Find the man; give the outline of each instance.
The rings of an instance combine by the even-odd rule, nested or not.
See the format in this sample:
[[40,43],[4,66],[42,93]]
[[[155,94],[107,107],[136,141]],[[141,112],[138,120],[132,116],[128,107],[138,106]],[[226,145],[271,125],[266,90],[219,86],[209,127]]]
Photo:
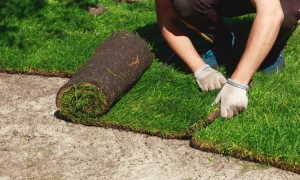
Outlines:
[[[260,69],[264,72],[274,72],[284,67],[284,61],[283,48],[297,26],[300,18],[300,0],[155,0],[157,19],[162,36],[171,48],[188,66],[194,74],[196,80],[202,91],[209,91],[217,89],[222,89],[212,104],[221,103],[221,116],[225,119],[230,118],[245,110],[248,104],[247,92],[249,82],[257,70]],[[234,35],[220,17],[234,17],[250,13],[256,13],[250,32],[245,49],[235,70],[231,76],[227,81],[223,75],[215,69],[222,60],[226,59],[234,43]],[[190,28],[195,30],[208,41],[212,43],[212,48],[201,57],[198,54],[187,35],[181,27],[180,21],[184,23]]]

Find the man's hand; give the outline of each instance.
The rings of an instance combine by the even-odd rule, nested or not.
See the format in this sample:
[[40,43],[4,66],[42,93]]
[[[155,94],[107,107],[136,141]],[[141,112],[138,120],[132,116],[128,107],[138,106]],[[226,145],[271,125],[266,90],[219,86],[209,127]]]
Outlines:
[[220,109],[221,107],[221,115],[223,119],[227,119],[231,118],[239,113],[243,111],[247,108],[248,100],[247,94],[248,86],[236,82],[230,79],[228,79],[228,83],[224,86],[216,98],[213,103],[213,105],[216,104],[220,102],[221,104]]
[[224,76],[219,72],[213,69],[208,65],[207,64],[202,66],[198,69],[198,70],[194,72],[194,76],[198,84],[202,91],[210,91],[218,89],[221,89],[227,81],[226,80]]

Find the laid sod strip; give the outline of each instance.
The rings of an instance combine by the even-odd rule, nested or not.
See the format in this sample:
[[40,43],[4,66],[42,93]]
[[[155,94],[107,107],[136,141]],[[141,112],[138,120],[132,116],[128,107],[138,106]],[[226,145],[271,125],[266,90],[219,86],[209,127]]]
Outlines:
[[[161,68],[161,63],[156,61],[135,86],[127,95],[127,91],[151,63],[153,57],[146,42],[129,32],[123,31],[113,35],[101,44],[95,54],[88,60],[83,65],[72,77],[68,83],[61,87],[57,94],[56,100],[58,109],[64,118],[76,123],[125,129],[137,132],[150,134],[168,138],[189,138],[195,129],[206,126],[211,120],[207,119],[208,115],[217,108],[210,105],[213,100],[212,93],[202,93],[200,92],[192,74],[176,71],[173,66]],[[107,114],[104,114],[113,103],[116,103]],[[122,96],[124,96],[119,102],[115,102]]]
[[[263,110],[258,112],[254,110],[249,110],[249,113],[244,113],[247,115],[242,115],[227,122],[218,119],[212,124],[205,129],[201,130],[194,134],[191,145],[198,149],[232,156],[251,161],[267,164],[287,170],[300,173],[300,156],[299,158],[300,150],[300,130],[299,114],[300,112],[298,107],[294,107],[290,108],[291,104],[287,103],[285,108],[281,107],[280,108],[281,113],[270,113],[277,109],[273,107],[267,108],[262,108]],[[270,106],[274,106],[274,104],[269,104]],[[250,113],[256,114],[251,116]],[[290,118],[293,113],[294,117]],[[272,114],[272,119],[269,115]]]
[[128,31],[120,31],[115,33],[114,33],[102,43],[100,45],[92,57],[83,64],[81,68],[77,71],[67,83],[61,87],[57,94],[56,102],[57,106],[64,118],[74,121],[79,121],[82,119],[96,118],[105,113],[112,104],[130,89],[143,73],[151,64],[153,59],[153,55],[148,46],[148,44],[137,35]]
[[148,70],[144,73],[140,79],[129,92],[124,95],[118,102],[111,107],[107,113],[97,118],[84,118],[75,122],[83,124],[99,126],[110,127],[128,130],[135,132],[150,134],[166,138],[174,138],[185,139],[190,138],[195,129],[205,126],[208,115],[218,107],[210,106],[217,92],[210,93],[204,92],[200,92],[192,74],[186,74],[176,70],[171,66],[160,68],[161,64],[160,62],[154,61]]
[[300,56],[299,52],[300,48],[299,43],[295,40],[299,40],[299,28],[290,40],[286,49],[285,48],[286,64],[285,69],[281,72],[273,74],[256,73],[253,79],[254,85],[248,95],[249,99],[248,109],[243,113],[225,122],[219,117],[209,126],[205,128],[199,129],[195,132],[191,141],[192,146],[198,149],[224,154],[248,160],[267,164],[297,173],[300,173],[300,99],[299,94],[300,78]]
[[147,71],[141,77],[135,85],[115,103],[110,107],[107,113],[100,115],[101,107],[105,98],[101,98],[102,92],[96,85],[91,83],[87,84],[81,83],[72,86],[65,91],[68,96],[62,96],[58,98],[61,102],[66,100],[64,106],[71,108],[60,109],[61,113],[70,118],[72,122],[81,124],[116,128],[168,138],[175,138],[186,139],[190,138],[194,130],[205,126],[209,124],[211,120],[206,118],[219,107],[215,106],[210,106],[217,92],[207,93],[209,92],[200,92],[192,74],[176,70],[172,65],[165,67],[161,67],[161,63],[155,60]]

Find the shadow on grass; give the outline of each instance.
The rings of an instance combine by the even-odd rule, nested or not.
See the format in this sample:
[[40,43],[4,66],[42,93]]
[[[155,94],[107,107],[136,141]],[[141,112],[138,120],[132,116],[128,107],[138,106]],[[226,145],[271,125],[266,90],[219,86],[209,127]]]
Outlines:
[[17,0],[13,1],[8,1],[2,2],[1,0],[0,7],[0,19],[5,19],[3,18],[13,16],[19,19],[23,19],[27,17],[32,15],[46,6],[47,4],[46,0],[36,0],[26,1],[20,0]]
[[[14,34],[18,33],[19,31],[20,27],[14,23],[11,23],[10,20],[15,18],[19,20],[24,19],[27,17],[31,16],[46,6],[46,4],[47,4],[45,0],[32,0],[28,2],[26,1],[20,0],[17,0],[13,1],[1,1],[0,4],[0,19],[2,22],[0,25],[0,34],[4,37],[6,38],[6,42],[9,47],[13,46],[18,40],[17,39]],[[22,48],[22,45],[19,47]]]
[[[27,50],[27,48],[31,48],[29,42],[23,32],[20,35],[21,23],[15,23],[20,22],[24,19],[29,19],[33,17],[37,17],[38,21],[40,21],[47,26],[44,36],[49,36],[50,39],[54,37],[61,39],[65,38],[64,32],[66,28],[65,23],[74,24],[74,27],[77,27],[82,30],[82,32],[95,30],[95,26],[92,22],[86,25],[86,18],[79,14],[75,16],[71,13],[65,13],[72,10],[72,7],[77,6],[85,10],[87,5],[95,5],[85,0],[71,0],[64,3],[60,2],[66,10],[62,18],[50,17],[45,16],[42,9],[47,8],[51,2],[44,0],[37,0],[25,1],[21,0],[7,1],[0,0],[0,20],[2,21],[0,24],[0,33],[3,38],[0,46],[5,45],[9,47],[17,46],[21,50]],[[54,24],[60,24],[55,26]]]

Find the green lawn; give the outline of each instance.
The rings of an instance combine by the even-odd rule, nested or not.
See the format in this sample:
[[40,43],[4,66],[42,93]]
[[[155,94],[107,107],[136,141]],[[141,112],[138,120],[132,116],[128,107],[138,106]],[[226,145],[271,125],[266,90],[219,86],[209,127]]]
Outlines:
[[[32,74],[39,74],[70,77],[95,51],[102,41],[116,31],[127,30],[137,33],[147,42],[155,57],[151,66],[142,76],[138,82],[116,103],[112,106],[108,113],[96,119],[82,119],[80,123],[119,128],[159,136],[166,138],[190,138],[195,148],[211,151],[275,166],[298,173],[300,172],[300,116],[299,103],[300,67],[300,46],[298,41],[300,37],[300,28],[296,30],[285,50],[286,60],[286,68],[281,72],[273,74],[264,74],[259,72],[253,77],[254,85],[248,95],[249,99],[248,109],[243,113],[225,122],[219,117],[210,125],[204,128],[203,124],[210,113],[216,109],[211,104],[218,92],[201,92],[191,73],[181,64],[177,62],[164,68],[160,66],[172,53],[161,37],[156,22],[154,2],[149,0],[145,2],[129,4],[125,3],[117,3],[113,0],[24,0],[0,2],[0,71],[5,72]],[[227,78],[232,71],[243,50],[253,15],[249,15],[231,19],[224,19],[232,27],[237,39],[235,52],[231,62],[219,69]],[[84,7],[101,2],[108,10],[100,16],[95,16],[88,14]],[[194,32],[188,30],[200,54],[205,50],[204,41]]]
[[[16,0],[14,1],[8,1],[0,4],[0,17],[1,21],[0,28],[1,35],[0,46],[1,59],[0,68],[8,71],[12,71],[28,73],[40,72],[62,75],[68,75],[74,73],[82,64],[87,59],[94,53],[99,44],[113,32],[120,30],[125,30],[136,31],[151,37],[151,30],[157,36],[158,32],[154,21],[156,21],[153,1],[139,4],[115,3],[115,0],[103,0],[98,2],[105,6],[107,10],[102,16],[95,16],[88,14],[84,7],[90,4],[93,4],[99,1],[85,0],[84,1],[68,0],[64,1],[60,0]],[[145,26],[151,26],[146,29]]]
[[299,46],[300,29],[297,29],[292,38],[291,38],[285,51],[286,61],[286,68],[281,72],[273,74],[264,74],[260,72],[253,77],[254,85],[248,95],[249,100],[248,109],[243,113],[235,117],[228,121],[224,121],[219,117],[215,122],[205,129],[199,129],[194,135],[192,140],[194,147],[207,150],[239,157],[245,159],[266,163],[299,173],[300,171],[300,129],[300,100],[299,93],[300,80],[299,63],[300,59]]

